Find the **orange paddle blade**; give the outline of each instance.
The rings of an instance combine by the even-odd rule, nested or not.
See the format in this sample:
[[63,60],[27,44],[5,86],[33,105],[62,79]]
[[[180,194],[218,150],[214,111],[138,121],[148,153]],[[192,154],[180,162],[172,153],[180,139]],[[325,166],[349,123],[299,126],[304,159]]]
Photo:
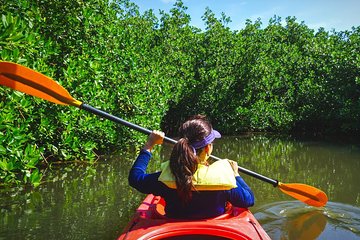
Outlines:
[[322,191],[314,187],[305,184],[301,184],[297,183],[288,184],[280,183],[279,181],[278,186],[281,191],[305,203],[311,206],[320,207],[324,206],[327,203],[328,199],[327,195]]
[[79,101],[74,99],[68,92],[68,91],[61,86],[56,82],[50,78],[44,75],[33,70],[18,64],[10,62],[0,62],[0,84],[21,92],[50,101],[57,104],[77,106],[78,108],[82,103]]

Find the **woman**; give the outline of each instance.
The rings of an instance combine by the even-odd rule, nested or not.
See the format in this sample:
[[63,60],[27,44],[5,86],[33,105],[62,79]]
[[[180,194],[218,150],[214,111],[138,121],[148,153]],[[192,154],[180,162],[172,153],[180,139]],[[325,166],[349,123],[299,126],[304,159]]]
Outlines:
[[148,163],[151,158],[151,151],[154,146],[163,143],[164,133],[159,131],[153,131],[149,136],[147,141],[133,165],[129,174],[129,184],[142,193],[158,195],[163,197],[166,203],[165,210],[167,217],[176,218],[208,218],[220,215],[225,212],[226,203],[229,202],[235,206],[246,208],[254,205],[254,196],[251,190],[238,173],[238,167],[236,162],[228,160],[218,161],[209,166],[207,160],[213,150],[213,146],[212,142],[217,138],[221,137],[220,133],[213,129],[209,121],[203,115],[196,115],[181,125],[179,130],[181,138],[174,146],[171,154],[169,163],[163,167],[162,171],[154,173],[147,174],[146,170]]

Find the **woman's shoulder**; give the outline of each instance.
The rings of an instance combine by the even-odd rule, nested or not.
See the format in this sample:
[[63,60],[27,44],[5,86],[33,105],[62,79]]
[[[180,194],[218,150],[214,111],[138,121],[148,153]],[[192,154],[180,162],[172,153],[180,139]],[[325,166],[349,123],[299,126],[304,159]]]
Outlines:
[[[199,164],[197,169],[193,176],[193,180],[194,190],[199,191],[229,190],[237,187],[237,186],[233,171],[229,163],[225,160],[221,160],[214,163],[208,166]],[[162,163],[162,171],[158,180],[162,182],[170,188],[176,188],[176,184],[175,179],[171,171],[169,161]]]
[[197,170],[193,176],[193,181],[199,190],[229,190],[233,188],[237,187],[236,182],[233,171],[231,166],[227,160],[220,160],[215,162],[208,166],[199,164]]

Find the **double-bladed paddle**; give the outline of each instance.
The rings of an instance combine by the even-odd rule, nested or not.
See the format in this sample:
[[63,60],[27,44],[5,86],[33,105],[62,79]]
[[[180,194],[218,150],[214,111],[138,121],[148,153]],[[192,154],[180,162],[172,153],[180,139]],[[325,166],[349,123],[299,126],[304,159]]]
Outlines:
[[[119,123],[145,134],[150,134],[152,131],[137,125],[129,122],[98,109],[73,98],[66,89],[50,78],[42,74],[31,69],[15,63],[9,62],[0,62],[0,84],[9,87],[13,89],[57,104],[74,106],[110,120]],[[325,205],[328,200],[327,195],[322,191],[314,187],[304,184],[296,183],[286,184],[254,172],[242,167],[237,168],[241,172],[273,185],[274,187],[278,187],[282,192],[311,206],[320,207]],[[164,141],[174,144],[178,141],[165,136]],[[216,160],[220,160],[222,159],[212,155],[210,157]]]

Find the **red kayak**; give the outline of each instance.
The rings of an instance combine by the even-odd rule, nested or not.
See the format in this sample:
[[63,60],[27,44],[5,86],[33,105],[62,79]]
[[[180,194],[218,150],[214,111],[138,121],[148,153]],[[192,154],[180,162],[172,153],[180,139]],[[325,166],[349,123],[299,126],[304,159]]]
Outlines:
[[132,240],[136,239],[141,240],[152,240],[163,239],[172,240],[179,239],[184,240],[197,239],[204,239],[208,240],[217,239],[227,240],[232,239],[270,239],[270,238],[249,210],[244,208],[230,207],[228,211],[224,214],[215,218],[196,220],[171,219],[164,216],[164,211],[165,201],[160,197],[149,194],[138,208],[132,219],[125,228],[118,240]]

